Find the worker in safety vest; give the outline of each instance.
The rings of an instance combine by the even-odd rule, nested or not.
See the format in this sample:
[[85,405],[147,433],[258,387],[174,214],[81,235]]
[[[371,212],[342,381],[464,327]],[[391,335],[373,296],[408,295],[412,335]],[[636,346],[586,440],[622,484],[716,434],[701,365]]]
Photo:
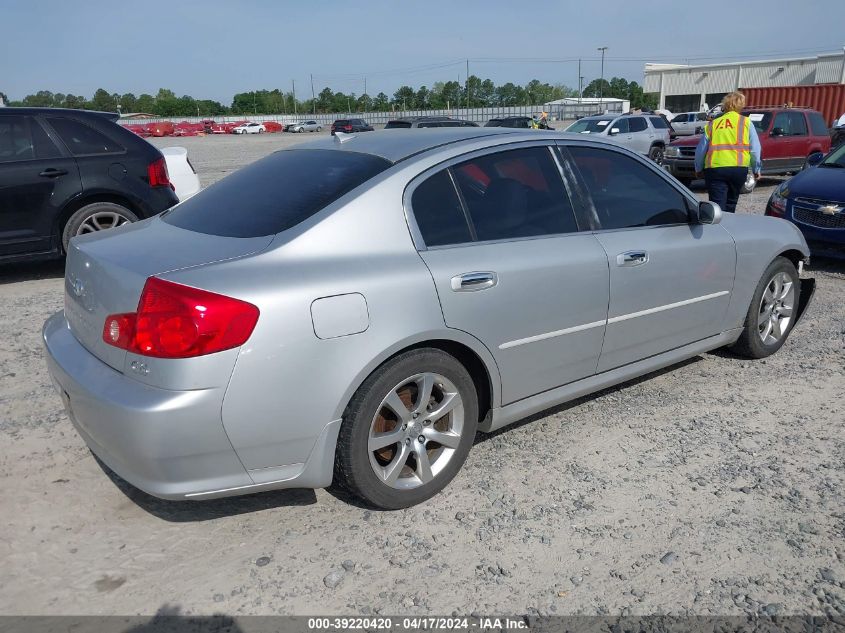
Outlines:
[[748,177],[748,171],[750,167],[755,178],[759,178],[761,169],[761,148],[755,127],[750,119],[739,114],[745,105],[745,96],[740,92],[731,92],[724,97],[721,105],[722,115],[707,123],[701,138],[696,149],[695,158],[696,177],[705,179],[709,200],[718,204],[723,211],[734,213],[740,192]]

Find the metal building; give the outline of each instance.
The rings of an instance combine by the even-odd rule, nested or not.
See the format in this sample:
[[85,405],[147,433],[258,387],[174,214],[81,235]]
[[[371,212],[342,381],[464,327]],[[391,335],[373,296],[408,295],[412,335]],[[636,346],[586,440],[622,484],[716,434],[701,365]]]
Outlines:
[[648,62],[645,66],[644,92],[659,93],[659,107],[675,112],[698,111],[715,106],[730,91],[747,88],[791,86],[805,86],[821,84],[845,84],[845,50],[822,54],[811,57],[749,61],[702,65],[656,64]]

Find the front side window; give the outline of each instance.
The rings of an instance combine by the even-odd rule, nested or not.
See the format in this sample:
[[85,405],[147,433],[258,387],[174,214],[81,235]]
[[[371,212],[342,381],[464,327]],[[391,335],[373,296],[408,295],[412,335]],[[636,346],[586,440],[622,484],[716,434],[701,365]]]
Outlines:
[[791,135],[790,120],[789,113],[781,112],[775,116],[772,132],[775,135],[782,135],[787,136]]
[[615,229],[687,223],[689,219],[686,200],[682,194],[656,173],[636,159],[612,150],[583,147],[568,147],[569,152],[584,182],[595,208],[595,215],[600,223],[602,229]]
[[536,147],[499,152],[486,155],[455,165],[452,170],[466,206],[469,218],[479,241],[507,239],[574,232],[578,230],[573,209],[557,167],[547,147]]
[[631,131],[628,118],[621,118],[612,124],[611,131],[617,130],[617,133],[623,134],[627,133]]
[[629,120],[629,124],[630,132],[634,133],[637,132],[644,132],[647,128],[647,124],[645,118],[641,117],[634,117]]
[[52,117],[47,120],[74,156],[118,153],[126,151],[123,147],[97,130],[75,119]]

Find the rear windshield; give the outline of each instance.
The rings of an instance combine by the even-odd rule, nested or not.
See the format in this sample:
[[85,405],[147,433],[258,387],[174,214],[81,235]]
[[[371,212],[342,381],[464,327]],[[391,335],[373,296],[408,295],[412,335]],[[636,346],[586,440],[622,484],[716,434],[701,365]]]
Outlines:
[[350,124],[351,123],[347,120],[336,120],[334,123],[334,125],[339,126],[345,126]]
[[177,206],[162,216],[165,221],[175,226],[197,232],[214,235],[244,238],[272,235],[293,227],[316,213],[348,192],[390,167],[391,163],[383,158],[349,151],[329,150],[288,150],[277,152],[230,175]]
[[502,126],[503,122],[501,119],[492,119],[486,123],[485,127],[498,127]]
[[582,133],[592,133],[601,132],[607,129],[608,125],[615,119],[609,118],[607,119],[581,119],[573,124],[566,130],[567,132]]
[[411,122],[394,120],[395,121],[390,121],[386,124],[385,129],[404,128],[410,128],[412,124]]

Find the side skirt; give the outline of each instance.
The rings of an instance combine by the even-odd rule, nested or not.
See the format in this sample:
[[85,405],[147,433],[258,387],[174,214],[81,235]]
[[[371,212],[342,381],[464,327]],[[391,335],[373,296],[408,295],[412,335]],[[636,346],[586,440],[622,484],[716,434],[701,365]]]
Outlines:
[[580,397],[677,363],[702,353],[734,343],[740,335],[743,328],[735,328],[682,347],[678,348],[556,388],[493,410],[491,415],[486,418],[479,427],[480,431],[491,432],[549,408]]

